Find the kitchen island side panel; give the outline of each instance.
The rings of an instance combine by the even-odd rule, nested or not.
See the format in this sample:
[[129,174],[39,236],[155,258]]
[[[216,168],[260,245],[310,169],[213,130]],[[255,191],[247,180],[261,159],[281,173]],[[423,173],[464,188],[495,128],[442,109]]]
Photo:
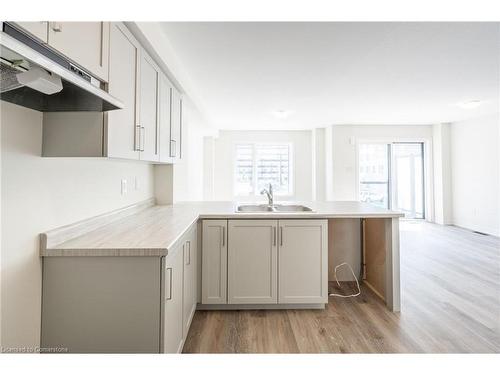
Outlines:
[[66,348],[69,353],[158,353],[160,348],[161,282],[160,257],[46,257],[43,261],[43,292],[41,342],[42,348]]

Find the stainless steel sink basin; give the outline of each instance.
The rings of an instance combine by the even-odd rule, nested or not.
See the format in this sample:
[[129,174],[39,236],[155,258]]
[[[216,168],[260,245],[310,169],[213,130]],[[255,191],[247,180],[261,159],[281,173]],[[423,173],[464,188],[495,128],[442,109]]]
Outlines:
[[274,208],[276,212],[312,212],[312,209],[306,206],[300,205],[275,205]]
[[238,205],[237,208],[237,212],[274,212],[273,208],[267,205]]
[[241,205],[238,205],[236,211],[239,212],[245,212],[249,213],[256,212],[312,212],[312,209],[306,206],[300,205],[288,205],[278,204],[271,206],[264,204],[258,205],[245,204]]

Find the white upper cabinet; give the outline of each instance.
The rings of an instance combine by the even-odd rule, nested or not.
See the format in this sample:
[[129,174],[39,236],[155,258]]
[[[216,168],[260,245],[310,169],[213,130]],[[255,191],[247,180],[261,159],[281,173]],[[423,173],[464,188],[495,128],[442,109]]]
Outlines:
[[52,113],[44,117],[43,156],[106,157],[140,160],[156,163],[173,163],[180,159],[182,152],[182,97],[165,74],[122,22],[19,22],[16,26],[46,42],[56,50],[107,83],[108,92],[124,103],[124,108],[102,113],[94,112],[90,123],[87,113]]
[[228,304],[277,304],[277,232],[278,220],[255,220],[229,220],[228,225]]
[[159,158],[160,162],[171,162],[174,160],[170,155],[170,136],[171,118],[172,102],[171,104],[172,96],[172,85],[164,73],[160,72],[160,76],[159,95],[158,99],[159,103],[159,131],[158,136]]
[[146,52],[142,49],[141,53],[140,70],[140,116],[139,121],[140,159],[147,161],[159,161],[159,149],[157,140],[158,132],[158,104],[159,82],[159,69],[156,64]]
[[109,42],[110,22],[49,22],[48,33],[48,44],[88,71],[102,80],[108,82],[108,62]]
[[305,219],[307,220],[279,220],[279,242],[278,297],[278,303],[328,303],[328,225],[327,220]]
[[112,23],[110,31],[109,76],[109,93],[119,99],[124,103],[124,108],[119,110],[110,111],[107,115],[107,133],[108,145],[107,156],[112,157],[131,159],[139,159],[138,142],[139,142],[137,125],[139,112],[138,107],[139,67],[140,45],[123,24],[119,23]]
[[175,160],[173,161],[179,160],[182,156],[182,98],[178,90],[174,87],[172,87],[171,94],[171,119],[170,142],[170,156]]
[[49,21],[40,21],[38,22],[15,22],[16,26],[17,25],[44,43],[48,43],[48,27]]

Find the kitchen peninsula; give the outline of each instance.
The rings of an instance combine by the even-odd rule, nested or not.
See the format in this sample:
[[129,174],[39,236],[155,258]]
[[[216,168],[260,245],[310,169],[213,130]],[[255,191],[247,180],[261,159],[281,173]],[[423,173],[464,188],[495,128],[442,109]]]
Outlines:
[[[189,202],[170,205],[155,205],[152,199],[130,207],[41,234],[40,254],[43,260],[42,343],[44,347],[65,346],[72,352],[180,352],[196,309],[274,309],[323,308],[328,301],[328,281],[334,281],[333,270],[339,263],[354,259],[351,264],[366,285],[384,300],[389,311],[400,311],[399,250],[399,220],[401,213],[358,202],[300,202],[293,205],[284,203],[281,211],[261,212],[239,212],[238,204],[233,202]],[[299,204],[308,211],[293,211]]]

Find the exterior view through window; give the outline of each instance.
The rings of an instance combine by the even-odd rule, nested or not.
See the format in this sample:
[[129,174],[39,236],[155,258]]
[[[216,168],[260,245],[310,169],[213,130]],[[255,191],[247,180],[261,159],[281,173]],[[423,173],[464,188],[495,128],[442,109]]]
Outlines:
[[360,201],[368,202],[381,207],[389,208],[389,145],[385,144],[360,144],[359,149],[359,180],[360,184],[359,189],[360,197]]
[[260,195],[261,190],[268,187],[269,183],[272,184],[275,195],[292,195],[291,162],[291,144],[277,143],[236,144],[235,171],[235,196],[245,196]]
[[424,174],[423,143],[419,142],[402,143],[367,143],[359,145],[359,197],[360,201],[371,203],[378,206],[404,212],[406,218],[425,218]]

